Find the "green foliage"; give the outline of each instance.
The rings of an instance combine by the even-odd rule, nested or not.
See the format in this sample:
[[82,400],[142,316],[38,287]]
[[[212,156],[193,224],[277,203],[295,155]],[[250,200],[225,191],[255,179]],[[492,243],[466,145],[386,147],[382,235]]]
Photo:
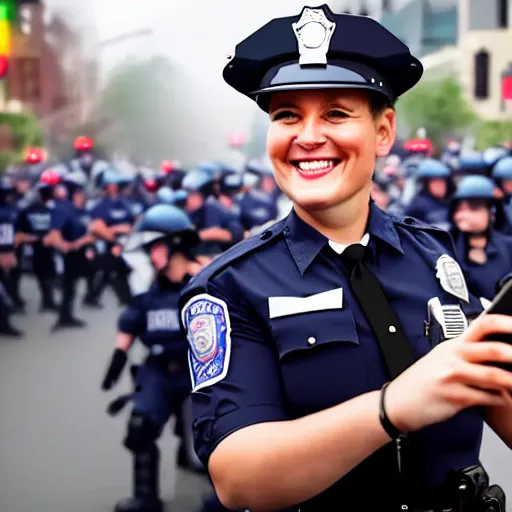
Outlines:
[[506,142],[512,142],[512,121],[485,121],[479,127],[477,138],[477,143],[478,149],[482,150],[488,147],[502,144]]
[[428,137],[438,150],[445,137],[459,134],[461,130],[473,124],[477,118],[464,97],[462,88],[457,80],[453,77],[449,77],[437,82],[429,81],[420,84],[403,96],[398,103],[397,108],[399,115],[405,119],[411,130],[410,136],[414,136],[417,129],[422,126],[426,129]]
[[0,151],[0,172],[4,172],[8,165],[19,162],[24,157],[24,151],[27,146],[43,146],[44,142],[43,132],[42,131],[36,117],[30,113],[15,114],[0,112],[0,126],[7,125],[11,128],[14,145],[13,151]]
[[0,112],[0,125],[5,124],[10,125],[15,139],[16,150],[22,151],[27,146],[42,146],[44,141],[43,134],[36,117],[29,113],[15,114]]
[[149,159],[156,160],[167,158],[177,150],[175,136],[179,121],[173,118],[173,105],[176,101],[173,92],[173,82],[176,78],[173,68],[166,59],[158,56],[149,60],[123,65],[113,74],[103,92],[100,104],[100,114],[111,126],[103,138],[111,147],[123,152],[135,160],[142,161]]
[[15,152],[0,151],[0,173],[4,172],[7,168],[10,165],[19,162],[20,158],[20,154]]

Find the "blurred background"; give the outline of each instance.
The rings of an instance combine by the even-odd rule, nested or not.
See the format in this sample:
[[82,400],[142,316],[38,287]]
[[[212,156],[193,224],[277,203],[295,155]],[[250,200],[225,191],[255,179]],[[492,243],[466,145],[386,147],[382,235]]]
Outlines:
[[[244,2],[231,0],[184,2],[148,0],[91,0],[86,3],[75,0],[18,1],[1,0],[2,23],[0,148],[2,160],[17,159],[15,153],[27,145],[43,143],[54,156],[64,157],[77,133],[90,136],[109,153],[142,161],[158,161],[171,155],[187,165],[196,160],[226,158],[230,134],[240,132],[244,138],[243,152],[258,157],[264,150],[266,119],[250,101],[224,85],[221,72],[226,58],[239,40],[272,17],[298,12],[304,2],[292,0]],[[512,137],[510,100],[512,96],[512,32],[509,0],[336,0],[328,3],[333,10],[376,17],[410,46],[413,53],[421,58],[427,71],[423,85],[400,99],[400,134],[406,138],[424,126],[432,140],[462,135],[474,137],[478,146],[487,147]]]
[[[253,102],[226,86],[221,71],[237,43],[272,18],[300,13],[304,0],[200,0],[179,2],[175,0],[0,0],[0,173],[19,163],[31,164],[29,147],[44,148],[45,156],[36,161],[66,162],[74,158],[78,135],[94,141],[94,154],[118,167],[159,169],[161,161],[171,159],[175,168],[189,169],[199,161],[222,162],[239,169],[250,160],[263,158],[268,119]],[[39,312],[35,280],[23,277],[20,294],[27,299],[23,314],[16,314],[16,323],[26,334],[21,342],[1,338],[0,349],[0,512],[105,512],[111,510],[117,499],[130,493],[131,458],[121,445],[127,419],[112,419],[104,412],[109,400],[100,390],[100,382],[113,347],[119,308],[113,293],[106,293],[101,310],[77,310],[89,327],[72,333],[51,331],[52,318]],[[439,156],[450,139],[460,141],[464,147],[482,150],[495,146],[512,150],[512,0],[328,0],[331,10],[374,17],[401,38],[422,61],[426,70],[423,82],[398,101],[399,135],[402,141],[417,137],[431,141],[430,155]],[[202,494],[211,490],[206,477],[175,469],[176,440],[170,435],[162,436],[162,496],[174,512],[198,511]],[[482,457],[495,481],[511,491],[512,464],[504,455],[506,448],[487,430]],[[130,389],[130,376],[125,376],[121,386]]]

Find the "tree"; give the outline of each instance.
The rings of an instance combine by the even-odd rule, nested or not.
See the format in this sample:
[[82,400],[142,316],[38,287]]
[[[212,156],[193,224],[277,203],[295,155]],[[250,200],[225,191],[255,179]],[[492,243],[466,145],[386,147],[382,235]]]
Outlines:
[[176,77],[172,67],[168,61],[160,56],[145,61],[126,64],[118,68],[108,82],[103,92],[98,113],[111,125],[102,138],[103,142],[122,152],[135,161],[141,162],[161,160],[176,152],[178,144],[175,139],[177,124],[173,116],[176,95],[173,91],[173,81]]
[[457,80],[453,77],[449,77],[437,82],[428,81],[417,86],[402,97],[397,105],[398,114],[408,123],[412,137],[419,127],[425,127],[428,137],[439,151],[445,137],[457,135],[461,129],[466,128],[475,122],[477,118],[464,97],[462,88]]
[[4,171],[9,164],[15,163],[23,158],[25,149],[29,146],[42,146],[44,140],[41,128],[36,118],[33,114],[27,112],[18,114],[8,113],[0,113],[0,172]]
[[485,121],[479,128],[477,138],[477,142],[478,148],[482,150],[491,146],[500,145],[504,143],[512,143],[512,121]]

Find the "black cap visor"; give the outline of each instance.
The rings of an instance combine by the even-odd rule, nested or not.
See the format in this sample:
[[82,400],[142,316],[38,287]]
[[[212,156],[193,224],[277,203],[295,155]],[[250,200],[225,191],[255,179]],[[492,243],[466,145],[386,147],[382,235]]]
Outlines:
[[273,67],[265,74],[258,89],[250,93],[256,100],[262,110],[268,111],[270,93],[285,91],[333,89],[360,89],[372,91],[382,94],[392,102],[396,99],[391,88],[381,73],[362,63],[344,60],[333,60],[326,66],[302,66],[296,61],[286,62]]

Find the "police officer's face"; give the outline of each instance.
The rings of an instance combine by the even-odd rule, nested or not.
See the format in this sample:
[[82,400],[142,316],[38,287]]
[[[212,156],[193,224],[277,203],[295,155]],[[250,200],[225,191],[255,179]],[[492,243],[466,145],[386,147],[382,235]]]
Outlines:
[[489,226],[491,218],[490,211],[485,201],[477,200],[465,201],[467,200],[462,200],[456,206],[454,214],[454,221],[458,229],[463,232],[472,233],[477,233],[485,231]]
[[277,93],[272,96],[270,104],[270,126],[267,139],[267,149],[273,165],[278,186],[299,208],[307,210],[324,210],[338,205],[358,195],[367,200],[376,157],[388,155],[395,138],[395,112],[389,108],[377,118],[372,114],[368,95],[362,90],[341,90],[297,91]]
[[439,199],[443,199],[447,195],[448,185],[444,178],[434,178],[429,180],[428,187],[430,194],[434,197]]
[[149,253],[151,262],[155,269],[159,272],[165,269],[168,263],[169,254],[167,245],[164,243],[156,243],[151,246]]
[[502,188],[505,194],[508,196],[512,195],[512,180],[503,180],[502,184]]
[[189,211],[193,211],[199,208],[203,205],[204,201],[202,195],[199,193],[194,192],[190,192],[187,199],[186,208]]

